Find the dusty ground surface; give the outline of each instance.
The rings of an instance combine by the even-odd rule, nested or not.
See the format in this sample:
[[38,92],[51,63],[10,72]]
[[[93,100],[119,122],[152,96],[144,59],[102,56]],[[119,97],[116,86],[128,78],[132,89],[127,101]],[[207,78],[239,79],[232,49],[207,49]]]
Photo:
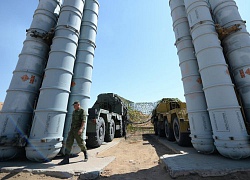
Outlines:
[[[159,157],[164,154],[175,154],[166,147],[156,141],[152,134],[154,132],[147,130],[136,130],[138,131],[133,131],[129,133],[127,139],[123,139],[120,143],[113,148],[99,154],[98,153],[98,157],[113,156],[117,158],[104,169],[100,178],[98,179],[119,180],[137,180],[135,179],[144,180],[172,180],[166,169],[165,170],[159,162]],[[15,173],[0,173],[0,179],[4,179],[25,180],[29,179],[36,180],[46,179],[47,180],[55,180],[60,179],[43,175],[35,175],[31,173],[23,172]],[[203,178],[197,175],[188,176],[176,178],[178,180],[239,180],[246,180],[250,178],[250,174],[242,172],[243,173],[236,173],[231,175],[220,177],[211,177]],[[71,178],[75,180],[79,178],[78,177]]]
[[[133,134],[130,134],[128,138],[124,140],[113,149],[99,154],[99,157],[115,155],[116,159],[105,168],[100,178],[100,179],[117,180],[154,180],[172,180],[166,169],[159,163],[159,157],[165,154],[174,154],[174,152],[169,149],[156,141],[152,132],[144,131],[141,132],[137,132]],[[250,177],[250,173],[241,172],[221,177],[208,177],[204,178],[197,175],[179,177],[174,179],[181,180],[237,180],[248,180]]]

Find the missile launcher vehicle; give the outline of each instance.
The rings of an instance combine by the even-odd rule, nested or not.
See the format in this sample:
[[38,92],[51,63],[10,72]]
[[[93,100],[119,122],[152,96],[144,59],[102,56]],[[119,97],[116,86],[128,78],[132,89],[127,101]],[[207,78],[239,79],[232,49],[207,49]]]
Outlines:
[[105,93],[103,94],[99,94],[97,99],[92,108],[89,108],[88,111],[87,130],[86,132],[87,138],[86,142],[88,147],[99,147],[104,141],[106,142],[110,142],[112,141],[114,137],[121,137],[126,135],[126,126],[128,119],[128,109],[124,102],[123,102],[122,98],[115,94],[111,93]]

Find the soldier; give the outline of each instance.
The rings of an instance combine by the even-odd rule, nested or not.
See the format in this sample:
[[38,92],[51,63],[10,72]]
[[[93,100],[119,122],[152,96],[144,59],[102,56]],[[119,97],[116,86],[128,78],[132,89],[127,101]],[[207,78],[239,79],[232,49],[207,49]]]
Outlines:
[[69,164],[69,160],[70,154],[72,148],[73,142],[74,144],[74,139],[76,139],[78,145],[81,149],[81,150],[84,154],[85,159],[83,160],[86,162],[88,160],[87,149],[83,139],[82,136],[83,131],[85,126],[86,120],[86,116],[84,110],[80,107],[80,103],[79,101],[75,101],[73,104],[75,110],[73,112],[72,117],[72,121],[71,126],[66,143],[65,154],[65,158],[59,163],[57,164],[60,165]]

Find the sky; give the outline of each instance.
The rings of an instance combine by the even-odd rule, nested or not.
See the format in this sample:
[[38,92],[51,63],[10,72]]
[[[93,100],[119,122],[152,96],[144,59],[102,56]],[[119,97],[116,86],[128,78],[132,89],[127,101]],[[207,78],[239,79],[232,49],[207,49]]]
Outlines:
[[[154,102],[166,97],[174,97],[179,99],[185,101],[177,51],[174,45],[175,41],[168,0],[99,0],[100,5],[98,23],[98,30],[97,34],[93,73],[92,77],[91,98],[89,106],[92,106],[95,101],[98,94],[112,92],[117,94],[134,102]],[[26,36],[25,30],[29,28],[32,21],[32,17],[39,1],[37,0],[13,0],[9,1],[2,1],[0,8],[0,16],[2,21],[0,31],[0,55],[1,53],[0,68],[1,75],[0,82],[0,102],[4,102],[6,91],[9,87],[12,76],[14,70]],[[250,4],[250,0],[238,0],[237,3],[242,19],[247,21],[247,29],[250,30],[250,13],[249,15]]]

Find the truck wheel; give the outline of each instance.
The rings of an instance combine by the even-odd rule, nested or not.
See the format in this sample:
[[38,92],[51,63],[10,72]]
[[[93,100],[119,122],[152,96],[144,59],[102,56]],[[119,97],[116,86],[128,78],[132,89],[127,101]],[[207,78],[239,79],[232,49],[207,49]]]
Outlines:
[[176,140],[175,139],[173,129],[170,125],[167,120],[164,121],[165,123],[164,122],[165,126],[165,133],[167,140],[172,141]]
[[115,137],[122,137],[123,135],[123,127],[122,120],[118,121],[118,123],[117,125],[121,126],[120,127],[120,129],[115,130]]
[[174,118],[173,124],[174,136],[176,141],[178,145],[183,146],[190,146],[191,144],[191,138],[189,137],[189,133],[184,133],[180,132],[180,127],[179,122],[177,118],[178,117]]
[[97,140],[99,145],[100,145],[104,142],[105,132],[105,122],[103,118],[101,116],[97,125]]
[[89,136],[86,142],[88,147],[94,148],[98,147],[103,143],[105,135],[105,123],[103,118],[101,117],[100,117],[96,124],[96,133],[94,134],[90,137]]
[[112,118],[107,128],[107,130],[105,134],[105,139],[104,137],[105,142],[111,142],[114,138],[115,128],[115,124],[113,119]]
[[164,128],[165,128],[163,123],[165,122],[162,121],[158,121],[157,124],[158,136],[161,137],[165,137],[165,132]]
[[180,142],[180,126],[177,118],[174,118],[173,125],[174,136],[177,143],[179,144]]

